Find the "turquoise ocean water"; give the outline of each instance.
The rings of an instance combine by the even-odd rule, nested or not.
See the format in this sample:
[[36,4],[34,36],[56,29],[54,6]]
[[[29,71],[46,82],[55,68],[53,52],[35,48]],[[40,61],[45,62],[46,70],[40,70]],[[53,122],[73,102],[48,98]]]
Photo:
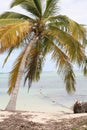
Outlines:
[[[78,72],[76,72],[76,91],[75,93],[71,95],[67,94],[64,83],[61,76],[60,76],[55,72],[43,72],[41,76],[40,81],[36,83],[33,83],[31,88],[30,89],[28,93],[27,84],[24,88],[23,85],[23,80],[21,83],[18,98],[17,102],[17,106],[16,109],[19,110],[37,111],[46,112],[52,112],[67,111],[71,111],[73,105],[76,100],[87,101],[87,77],[84,77],[82,73]],[[0,74],[0,109],[4,109],[6,106],[8,102],[10,97],[7,93],[8,87],[8,79],[9,75],[7,74]]]

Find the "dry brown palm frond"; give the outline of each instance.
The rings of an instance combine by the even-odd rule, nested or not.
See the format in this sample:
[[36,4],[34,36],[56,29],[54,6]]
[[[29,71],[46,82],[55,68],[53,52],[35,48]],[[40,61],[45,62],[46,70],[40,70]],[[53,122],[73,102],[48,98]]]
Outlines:
[[8,49],[6,48],[14,47],[21,43],[24,38],[30,33],[31,29],[31,24],[28,22],[27,21],[23,22],[14,24],[8,25],[5,26],[0,28],[0,51],[3,49]]
[[15,87],[16,81],[17,79],[20,66],[24,53],[24,51],[23,51],[16,60],[14,64],[14,66],[11,72],[10,71],[9,81],[9,85],[8,94],[11,94],[12,91]]

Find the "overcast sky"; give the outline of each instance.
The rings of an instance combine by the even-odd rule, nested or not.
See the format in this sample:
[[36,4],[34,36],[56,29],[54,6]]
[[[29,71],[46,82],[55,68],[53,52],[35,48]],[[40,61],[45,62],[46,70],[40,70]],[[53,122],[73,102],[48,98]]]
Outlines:
[[[60,0],[60,5],[59,3],[60,7],[60,13],[64,15],[66,15],[72,19],[78,22],[79,23],[83,24],[87,24],[87,12],[86,14],[87,10],[87,0]],[[13,55],[12,53],[12,55],[9,59],[7,63],[4,68],[3,70],[2,67],[3,60],[6,56],[6,54],[0,55],[0,72],[7,72],[11,70],[12,64],[14,60],[17,55],[18,52],[15,53],[15,51]],[[8,10],[10,6],[10,4],[12,0],[3,0],[2,2],[1,0],[0,9],[0,14]],[[50,56],[48,56],[46,62],[45,67],[44,65],[44,70],[54,70],[54,64],[49,60]],[[13,9],[20,12],[21,11],[20,8],[15,8],[17,9]]]

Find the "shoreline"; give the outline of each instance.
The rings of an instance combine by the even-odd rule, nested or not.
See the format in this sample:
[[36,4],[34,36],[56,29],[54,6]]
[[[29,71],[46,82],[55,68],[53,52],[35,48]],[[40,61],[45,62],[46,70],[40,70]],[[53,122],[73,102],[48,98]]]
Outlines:
[[[23,85],[22,83],[21,83],[18,96],[17,101],[16,109],[19,110],[34,111],[39,111],[44,112],[42,111],[49,112],[57,112],[61,111],[61,110],[66,112],[67,111],[72,112],[72,108],[74,103],[78,100],[83,101],[83,102],[87,101],[86,86],[87,86],[86,84],[87,78],[81,76],[83,75],[78,74],[77,86],[76,89],[77,89],[75,93],[71,95],[68,95],[66,92],[64,84],[60,76],[55,72],[48,72],[50,73],[44,72],[41,76],[41,78],[39,82],[38,83],[34,82],[31,88],[28,94],[27,88],[27,84],[24,88]],[[10,97],[7,93],[8,87],[8,78],[7,74],[6,76],[1,74],[0,83],[0,100],[1,104],[0,105],[0,109],[4,109],[7,105],[8,101],[9,101]],[[29,100],[26,100],[27,99]]]
[[[13,111],[15,112],[0,110],[0,130],[73,130],[73,128],[81,127],[83,127],[87,128],[87,113],[78,114],[68,113],[59,112],[57,113],[42,112],[28,111]],[[79,129],[81,128],[77,129],[75,130],[81,130]],[[85,129],[80,129],[83,130]],[[82,123],[82,126],[81,125]]]

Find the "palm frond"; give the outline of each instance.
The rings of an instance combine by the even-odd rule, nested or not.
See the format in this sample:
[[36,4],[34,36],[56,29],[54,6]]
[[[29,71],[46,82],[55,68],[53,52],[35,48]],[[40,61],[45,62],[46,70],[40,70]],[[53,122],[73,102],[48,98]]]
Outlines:
[[76,61],[80,66],[80,63],[84,62],[83,61],[84,56],[85,58],[84,50],[83,46],[76,40],[70,35],[67,33],[63,31],[58,28],[54,27],[50,27],[50,29],[49,30],[45,30],[45,33],[50,36],[55,40],[57,45],[61,47],[62,50],[66,52],[66,54],[70,57],[71,61]]
[[42,69],[44,62],[46,54],[50,52],[51,50],[51,48],[49,47],[51,47],[49,43],[49,38],[48,40],[45,36],[42,40],[40,38],[41,41],[38,40],[35,44],[35,45],[30,52],[28,56],[28,58],[26,64],[25,80],[24,85],[28,79],[28,81],[29,89],[31,87],[32,81],[38,81],[40,79],[40,75],[42,71]]
[[9,79],[9,84],[8,95],[9,93],[10,95],[13,90],[15,86],[17,79],[19,71],[20,66],[24,53],[24,51],[23,51],[16,60],[14,64],[13,70],[10,72]]
[[66,89],[68,93],[70,93],[74,91],[75,91],[75,82],[76,84],[75,79],[75,75],[73,71],[72,67],[70,63],[67,63],[65,66],[66,70],[65,68],[64,74],[65,76],[64,80],[66,84]]
[[48,17],[53,15],[57,13],[55,12],[57,12],[59,8],[57,4],[58,4],[59,0],[46,0],[46,7],[45,11],[43,15],[44,18],[48,18]]
[[43,35],[45,36],[41,39],[39,40],[41,41],[39,47],[41,52],[44,58],[48,53],[51,53],[52,49],[51,51],[50,40],[46,37],[48,36]]
[[[44,59],[41,54],[40,47],[39,49],[38,45],[37,45],[33,47],[29,54],[27,58],[26,67],[26,69],[25,76],[26,74],[25,79],[24,85],[28,79],[29,85],[29,89],[31,86],[32,81],[38,81],[40,79],[40,75],[42,71],[43,59]],[[38,40],[36,44],[39,44],[39,42]]]
[[62,72],[63,73],[64,81],[66,85],[66,89],[68,93],[73,93],[71,92],[75,91],[75,77],[72,66],[69,61],[71,60],[68,58],[69,57],[65,55],[64,52],[62,52],[60,48],[57,47],[53,41],[48,38],[50,41],[50,45],[51,43],[53,53],[52,54],[52,58],[56,63],[57,69],[58,67],[58,72]]
[[21,5],[21,6],[32,14],[38,17],[41,17],[42,16],[42,12],[41,1],[39,0],[14,0],[12,4],[11,3],[11,7],[18,6],[16,5]]
[[16,45],[20,44],[20,41],[21,43],[23,39],[28,35],[31,30],[31,23],[30,23],[26,21],[22,22],[20,22],[13,24],[9,24],[5,26],[2,26],[0,29],[0,52],[4,47],[4,50],[11,47],[18,46]]
[[41,40],[42,39],[37,39],[39,40],[35,43],[35,47],[34,45],[33,47],[29,54],[27,58],[26,67],[25,76],[26,74],[25,79],[24,85],[28,79],[29,84],[29,88],[30,88],[32,81],[38,81],[40,79],[40,75],[42,71],[42,68],[44,63],[45,57],[48,52],[50,52],[51,48],[50,50],[50,44],[48,42],[50,41],[45,37]]
[[33,0],[34,4],[38,11],[40,15],[39,14],[40,18],[42,15],[42,11],[41,0],[36,0],[38,1],[34,0]]
[[[28,63],[26,63],[26,74],[25,83],[27,79],[28,79],[32,81],[32,80],[35,81],[39,80],[39,75],[36,74],[37,61],[38,53],[39,53],[35,48],[33,49],[32,49],[29,56],[28,57],[28,61],[27,59]],[[36,75],[37,75],[37,76],[36,77]]]
[[84,29],[84,26],[80,24],[79,24],[71,19],[64,15],[60,15],[56,16],[53,16],[52,18],[52,16],[47,19],[49,21],[52,23],[55,23],[56,26],[59,27],[65,31],[67,31],[67,33],[71,34],[75,39],[79,41],[83,44],[87,44],[87,38],[86,40],[87,31],[85,27]]
[[13,19],[11,18],[16,19],[14,18],[19,19],[24,19],[29,21],[33,21],[35,20],[30,17],[23,14],[18,13],[14,12],[6,12],[0,15],[0,19],[11,19],[9,18]]
[[84,62],[84,64],[82,66],[84,75],[87,76],[87,57],[85,57]]
[[7,18],[9,19],[2,18],[4,19],[0,19],[0,28],[3,26],[12,25],[10,24],[15,24],[23,22],[24,22],[26,21],[22,19],[12,18],[14,19],[10,18]]
[[5,59],[2,67],[4,67],[4,66],[6,63],[13,50],[15,48],[10,48],[8,52],[8,54]]

